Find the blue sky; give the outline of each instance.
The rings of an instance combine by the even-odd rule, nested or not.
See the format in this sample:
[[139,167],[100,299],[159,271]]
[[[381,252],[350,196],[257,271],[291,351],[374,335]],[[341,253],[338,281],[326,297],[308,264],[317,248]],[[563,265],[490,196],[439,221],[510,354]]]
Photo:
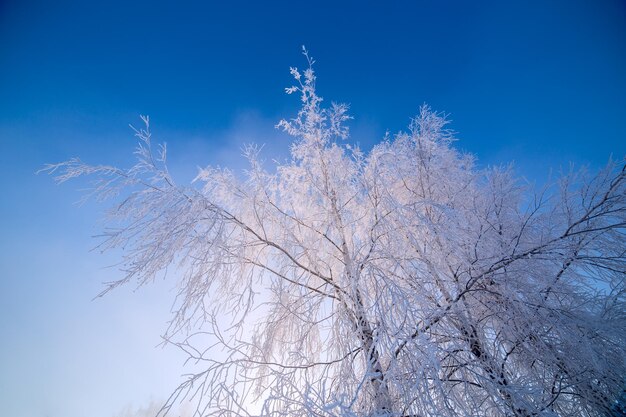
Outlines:
[[93,252],[101,209],[97,204],[75,205],[82,183],[55,186],[49,177],[34,174],[44,163],[61,161],[77,155],[92,163],[129,164],[134,141],[128,123],[139,123],[139,114],[150,114],[155,138],[167,142],[174,171],[186,181],[194,175],[196,165],[237,165],[242,142],[266,143],[266,156],[283,155],[289,139],[272,128],[276,122],[297,112],[298,100],[282,93],[290,85],[289,66],[305,66],[300,47],[305,44],[316,60],[319,93],[329,101],[348,102],[351,107],[353,140],[368,148],[386,133],[403,129],[423,102],[449,115],[461,148],[476,155],[481,166],[515,161],[519,174],[536,181],[571,162],[599,167],[612,155],[621,159],[626,153],[626,4],[622,1],[488,1],[338,2],[102,2],[6,0],[0,4],[0,177],[2,188],[0,262],[0,414],[13,416],[96,417],[126,416],[163,398],[176,384],[184,357],[170,350],[155,349],[168,316],[172,283],[166,282],[135,292],[129,287],[92,302],[103,281],[121,277],[112,265],[120,255]]

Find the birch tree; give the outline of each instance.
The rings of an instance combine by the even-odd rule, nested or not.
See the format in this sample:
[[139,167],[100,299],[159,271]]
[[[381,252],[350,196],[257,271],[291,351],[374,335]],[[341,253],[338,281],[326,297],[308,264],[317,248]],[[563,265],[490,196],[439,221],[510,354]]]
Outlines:
[[129,169],[85,164],[79,158],[46,167],[59,183],[85,174],[95,178],[91,196],[113,202],[102,248],[124,248],[122,278],[107,285],[102,294],[122,284],[146,285],[163,271],[176,269],[178,296],[165,339],[185,351],[195,367],[162,408],[163,415],[179,401],[194,400],[196,416],[594,416],[608,416],[622,393],[626,374],[626,319],[624,278],[626,269],[626,174],[624,162],[611,162],[597,174],[574,170],[537,193],[516,178],[511,168],[476,169],[473,156],[455,149],[453,137],[442,116],[423,106],[406,131],[386,138],[367,152],[349,142],[347,106],[336,103],[326,107],[316,92],[313,63],[306,54],[308,69],[290,69],[295,82],[286,92],[300,95],[302,108],[292,120],[282,120],[277,126],[292,137],[290,160],[267,167],[253,145],[243,151],[250,165],[244,175],[212,167],[201,169],[192,185],[178,185],[167,170],[165,145],[154,146],[148,117],[138,131],[137,164]]

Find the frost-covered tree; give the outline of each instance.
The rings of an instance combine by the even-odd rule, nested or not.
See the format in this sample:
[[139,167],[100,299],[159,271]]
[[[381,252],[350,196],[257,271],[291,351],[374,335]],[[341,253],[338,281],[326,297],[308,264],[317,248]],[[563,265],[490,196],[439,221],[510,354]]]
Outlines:
[[76,159],[47,167],[60,182],[83,175],[95,175],[94,196],[114,200],[103,248],[124,248],[123,278],[108,285],[104,292],[125,283],[144,285],[168,268],[177,270],[179,295],[165,339],[185,350],[196,367],[165,404],[162,413],[184,398],[195,400],[197,416],[573,416],[607,416],[615,409],[626,377],[626,229],[626,172],[623,162],[611,162],[600,173],[570,172],[537,194],[517,179],[509,168],[476,169],[472,156],[456,150],[444,118],[424,106],[405,132],[386,138],[367,153],[348,143],[347,106],[334,104],[326,109],[316,91],[311,59],[306,71],[290,70],[296,82],[286,93],[300,93],[303,106],[294,119],[281,121],[277,126],[293,137],[290,160],[267,169],[253,146],[244,150],[250,166],[243,177],[225,169],[204,168],[190,186],[177,185],[167,170],[165,146],[153,149],[148,117],[138,131],[137,164],[130,169],[88,165]]

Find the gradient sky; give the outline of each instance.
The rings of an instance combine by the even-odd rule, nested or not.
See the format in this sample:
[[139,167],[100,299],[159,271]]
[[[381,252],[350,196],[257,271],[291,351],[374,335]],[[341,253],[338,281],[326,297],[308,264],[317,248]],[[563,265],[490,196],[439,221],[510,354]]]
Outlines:
[[299,101],[282,93],[290,84],[289,67],[306,65],[300,53],[303,43],[316,60],[319,93],[328,100],[351,103],[353,140],[368,148],[386,133],[402,130],[423,103],[448,114],[459,139],[457,146],[476,155],[480,166],[515,162],[520,175],[539,182],[550,172],[573,163],[600,167],[612,155],[620,160],[626,153],[626,3],[618,0],[509,1],[448,1],[378,2],[374,7],[362,2],[120,2],[5,0],[0,5],[0,179],[3,195],[0,204],[0,414],[15,417],[107,417],[145,415],[176,386],[184,357],[174,350],[156,348],[170,309],[172,282],[162,282],[135,292],[129,286],[92,302],[104,281],[122,277],[112,266],[120,256],[90,251],[96,244],[102,207],[93,203],[76,206],[82,182],[55,186],[49,177],[33,173],[45,164],[78,156],[92,163],[130,164],[134,142],[128,123],[138,124],[140,114],[150,114],[155,139],[167,141],[174,172],[189,181],[199,164],[241,165],[238,148],[245,142],[266,143],[265,156],[284,155],[289,139],[272,128],[280,118],[293,116]]

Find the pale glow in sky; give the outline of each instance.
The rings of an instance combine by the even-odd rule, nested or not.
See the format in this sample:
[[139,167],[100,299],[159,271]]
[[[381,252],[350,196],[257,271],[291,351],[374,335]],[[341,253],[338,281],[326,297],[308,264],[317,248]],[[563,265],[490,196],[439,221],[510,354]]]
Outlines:
[[476,154],[481,166],[516,161],[520,174],[540,182],[550,171],[572,162],[602,166],[611,154],[618,159],[626,155],[626,7],[622,1],[584,2],[580,1],[532,2],[508,7],[501,2],[399,2],[367,8],[360,2],[327,3],[301,11],[292,3],[160,5],[155,3],[25,2],[10,0],[0,5],[0,179],[2,187],[0,257],[0,414],[15,417],[124,417],[148,415],[182,380],[184,355],[172,348],[156,348],[168,321],[175,279],[137,290],[125,287],[92,302],[102,288],[101,283],[122,277],[114,266],[120,253],[101,254],[96,247],[103,207],[92,202],[79,206],[81,182],[55,186],[49,176],[33,174],[44,165],[78,156],[90,163],[131,164],[134,141],[128,123],[139,125],[139,114],[150,114],[155,141],[167,141],[172,170],[183,182],[192,180],[198,167],[209,163],[241,169],[240,148],[245,142],[265,143],[266,160],[286,158],[288,138],[272,128],[280,118],[293,116],[300,103],[282,92],[290,83],[289,66],[304,66],[300,45],[305,44],[317,61],[318,91],[327,101],[350,102],[352,139],[366,148],[389,132],[403,130],[423,102],[449,114],[461,148]]

